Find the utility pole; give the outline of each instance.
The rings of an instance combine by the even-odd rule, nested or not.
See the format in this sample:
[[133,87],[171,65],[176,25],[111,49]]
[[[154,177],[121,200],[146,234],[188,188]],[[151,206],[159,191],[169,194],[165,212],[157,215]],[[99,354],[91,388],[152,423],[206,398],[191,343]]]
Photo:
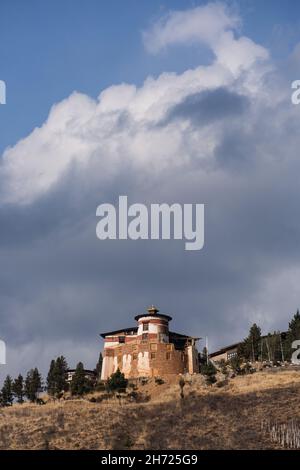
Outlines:
[[281,350],[282,361],[284,364],[284,355],[282,342],[281,333],[279,333],[280,344]]
[[208,338],[206,335],[206,362],[208,366],[209,360],[209,358],[208,355],[209,357],[208,352]]
[[269,362],[271,362],[270,355],[269,345],[268,342],[267,338],[265,339],[267,347],[268,355]]

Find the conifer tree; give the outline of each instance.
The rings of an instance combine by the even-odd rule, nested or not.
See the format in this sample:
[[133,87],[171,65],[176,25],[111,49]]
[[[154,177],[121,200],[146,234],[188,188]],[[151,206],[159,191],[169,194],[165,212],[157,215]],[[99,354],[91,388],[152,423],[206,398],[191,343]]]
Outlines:
[[67,375],[68,365],[66,360],[63,356],[59,356],[56,360],[52,360],[50,364],[49,371],[47,377],[47,391],[51,396],[56,397],[62,392],[67,390],[68,386],[67,379]]
[[54,396],[55,396],[56,392],[55,373],[55,369],[56,361],[53,359],[50,364],[49,370],[46,381],[47,383],[47,391],[49,395]]
[[101,352],[100,351],[98,362],[97,362],[95,370],[97,379],[98,381],[101,377],[102,367],[103,361],[103,357]]
[[238,356],[248,361],[258,361],[260,356],[261,334],[261,330],[255,322],[251,327],[249,333],[248,337],[239,345],[238,352]]
[[42,385],[42,381],[41,376],[37,368],[35,368],[30,370],[27,374],[25,382],[25,394],[27,397],[31,402],[35,402],[37,400],[37,396],[39,391],[40,390]]
[[86,388],[87,382],[85,376],[84,367],[82,363],[83,362],[78,362],[75,372],[72,379],[71,386],[71,391],[72,395],[82,395],[87,392],[87,386]]
[[113,391],[121,390],[125,390],[127,386],[128,382],[128,381],[125,377],[125,375],[121,372],[119,368],[118,368],[116,372],[111,375],[110,377],[107,381],[107,386],[108,390]]
[[24,393],[25,395],[24,388],[24,380],[22,375],[20,373],[17,378],[14,381],[12,385],[12,389],[14,397],[16,398],[18,403],[21,404],[24,402]]
[[54,371],[54,375],[56,388],[56,393],[58,394],[62,392],[67,390],[68,386],[67,379],[67,375],[68,365],[66,360],[64,356],[59,356],[56,360]]
[[7,375],[2,387],[1,392],[1,402],[3,406],[8,406],[12,405],[13,401],[12,382],[11,376]]

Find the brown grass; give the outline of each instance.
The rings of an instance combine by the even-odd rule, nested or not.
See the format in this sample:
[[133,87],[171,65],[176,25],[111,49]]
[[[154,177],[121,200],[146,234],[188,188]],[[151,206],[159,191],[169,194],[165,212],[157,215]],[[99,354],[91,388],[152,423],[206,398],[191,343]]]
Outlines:
[[177,379],[159,386],[153,381],[146,385],[140,387],[140,390],[151,395],[151,401],[140,404],[121,402],[115,399],[99,403],[91,403],[86,400],[72,400],[59,403],[49,403],[43,406],[27,404],[0,409],[0,449],[184,449],[281,449],[280,443],[271,440],[271,435],[262,428],[262,422],[270,418],[279,425],[294,420],[300,420],[300,371],[279,371],[275,373],[260,372],[253,375],[235,378],[222,388],[205,386],[201,377],[197,377],[184,387],[185,397],[182,401]]

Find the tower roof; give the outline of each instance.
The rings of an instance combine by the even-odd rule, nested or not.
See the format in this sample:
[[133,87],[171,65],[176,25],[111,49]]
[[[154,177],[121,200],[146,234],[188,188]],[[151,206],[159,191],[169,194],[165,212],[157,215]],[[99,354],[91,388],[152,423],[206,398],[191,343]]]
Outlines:
[[168,321],[172,320],[172,317],[166,314],[162,314],[158,313],[159,311],[159,309],[153,305],[151,305],[147,310],[148,313],[140,314],[134,317],[137,322],[140,318],[155,317],[164,319]]

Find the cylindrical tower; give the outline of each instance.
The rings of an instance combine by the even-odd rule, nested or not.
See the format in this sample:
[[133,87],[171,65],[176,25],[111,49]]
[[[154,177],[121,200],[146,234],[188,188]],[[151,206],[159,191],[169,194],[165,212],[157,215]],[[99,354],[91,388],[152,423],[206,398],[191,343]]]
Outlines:
[[152,339],[159,341],[157,342],[169,343],[169,322],[173,318],[165,314],[160,314],[158,309],[153,305],[147,309],[148,314],[141,314],[136,316],[135,319],[138,323],[137,339],[143,341],[148,341]]

